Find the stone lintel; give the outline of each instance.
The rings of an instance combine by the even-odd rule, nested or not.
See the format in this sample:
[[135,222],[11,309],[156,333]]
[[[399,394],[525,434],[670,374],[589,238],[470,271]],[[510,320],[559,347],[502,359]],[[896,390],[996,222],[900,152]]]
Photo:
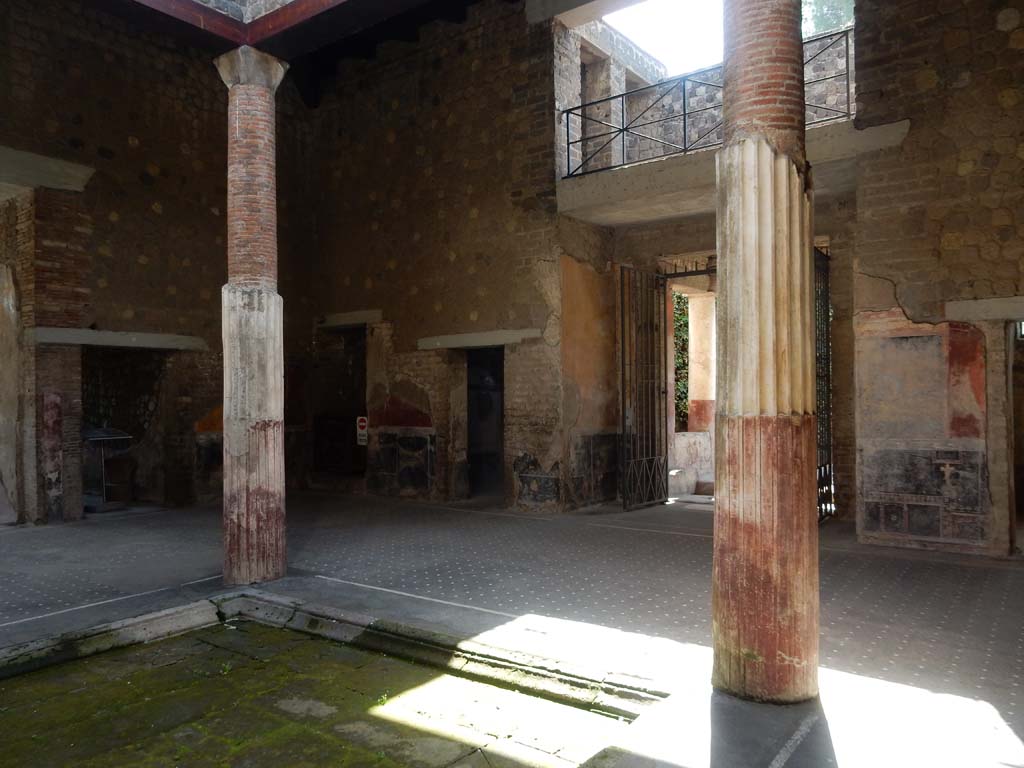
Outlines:
[[518,343],[526,339],[539,338],[543,335],[541,329],[518,329],[516,330],[500,330],[430,337],[419,339],[416,347],[421,350],[471,348],[501,346]]
[[571,28],[592,21],[600,19],[613,12],[638,3],[642,0],[526,0],[526,13],[528,22],[535,23],[557,17],[562,23]]
[[74,328],[38,327],[32,330],[34,341],[38,344],[69,345],[117,347],[158,350],[200,351],[208,351],[208,344],[200,337],[181,335],[143,332],[121,332]]
[[228,88],[238,85],[261,85],[275,92],[286,73],[289,64],[249,46],[244,45],[215,59],[215,65],[223,81]]
[[1024,295],[1012,297],[946,301],[945,306],[945,316],[947,321],[976,322],[989,320],[996,321],[1024,320]]
[[67,191],[82,192],[95,171],[95,168],[51,157],[32,153],[0,145],[0,184],[29,188],[41,187]]
[[383,311],[379,309],[371,309],[328,314],[318,318],[315,322],[315,329],[347,328],[378,323],[383,321]]
[[668,284],[669,288],[675,293],[683,294],[689,298],[705,296],[714,296],[717,291],[717,283],[716,274],[710,275],[701,275],[690,277],[669,279]]

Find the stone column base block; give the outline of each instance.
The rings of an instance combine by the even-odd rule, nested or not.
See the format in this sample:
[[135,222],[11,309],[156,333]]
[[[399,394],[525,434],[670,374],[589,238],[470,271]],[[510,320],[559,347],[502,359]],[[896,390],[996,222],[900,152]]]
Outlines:
[[815,415],[729,416],[717,414],[716,502],[714,529],[713,603],[714,687],[738,696],[769,702],[794,702],[816,697],[818,657],[818,546],[816,504],[816,419]]
[[237,286],[229,284],[222,289],[224,366],[224,582],[231,586],[281,578],[286,572],[284,439],[283,424],[283,299],[268,287]]

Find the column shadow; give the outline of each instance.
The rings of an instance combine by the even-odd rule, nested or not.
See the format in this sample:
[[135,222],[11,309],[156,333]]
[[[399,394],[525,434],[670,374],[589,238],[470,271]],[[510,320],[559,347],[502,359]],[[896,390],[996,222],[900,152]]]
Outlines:
[[735,768],[742,766],[773,768],[821,768],[838,765],[825,712],[819,699],[792,705],[776,705],[747,701],[716,691],[712,695],[710,705],[711,729],[710,768]]

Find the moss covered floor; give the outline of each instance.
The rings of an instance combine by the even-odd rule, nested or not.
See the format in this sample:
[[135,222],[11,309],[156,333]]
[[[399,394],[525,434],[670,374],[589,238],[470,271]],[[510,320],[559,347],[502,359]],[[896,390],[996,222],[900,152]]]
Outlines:
[[580,764],[603,748],[627,724],[604,716],[443,673],[438,670],[286,630],[243,622],[213,627],[155,643],[114,651],[0,681],[0,766],[91,766],[451,766],[479,768],[524,765],[563,766]]

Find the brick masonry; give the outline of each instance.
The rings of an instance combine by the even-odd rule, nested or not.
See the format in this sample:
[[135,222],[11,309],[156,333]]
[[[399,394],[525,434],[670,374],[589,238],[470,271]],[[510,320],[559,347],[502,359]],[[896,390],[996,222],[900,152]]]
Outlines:
[[[416,42],[385,42],[370,61],[344,60],[319,110],[307,111],[287,78],[277,97],[280,292],[286,300],[285,341],[289,371],[312,370],[314,318],[328,313],[380,309],[388,328],[388,358],[377,370],[385,400],[428,403],[430,426],[409,425],[385,407],[380,428],[429,429],[434,445],[428,495],[460,496],[465,472],[464,352],[418,352],[418,338],[499,329],[540,328],[543,336],[506,349],[506,451],[507,497],[529,503],[568,499],[580,466],[614,422],[574,430],[573,386],[564,366],[564,257],[593,270],[586,296],[598,300],[615,261],[652,265],[716,248],[712,217],[611,231],[558,221],[553,181],[566,162],[560,109],[581,103],[580,37],[556,25],[526,26],[520,5],[487,0],[473,5],[466,23],[428,23]],[[169,355],[158,397],[169,499],[215,495],[219,482],[220,322],[218,291],[227,278],[225,212],[227,98],[207,53],[145,32],[78,0],[11,0],[0,8],[0,144],[90,165],[97,171],[81,195],[40,190],[18,226],[39,256],[21,262],[20,300],[23,323],[190,334],[205,338],[212,351]],[[867,0],[857,6],[857,124],[864,127],[910,118],[911,131],[903,146],[860,159],[857,195],[818,204],[816,234],[829,237],[832,265],[836,460],[842,511],[857,508],[856,436],[864,437],[855,389],[855,316],[899,308],[912,323],[942,322],[945,301],[1018,295],[1024,232],[1021,219],[1021,3],[885,3]],[[73,390],[56,358],[75,364],[68,352],[44,349],[22,356],[31,409],[45,390]],[[312,438],[308,425],[289,425],[288,445],[307,446]],[[992,390],[996,347],[986,342],[986,387]],[[41,417],[33,414],[25,426],[29,438]],[[380,404],[370,385],[367,408]],[[989,396],[990,422],[1000,404]]]
[[[97,170],[82,194],[37,189],[29,236],[35,255],[24,265],[20,288],[24,326],[56,326],[195,335],[205,339],[211,352],[170,353],[160,384],[153,433],[144,437],[149,445],[161,444],[165,463],[163,500],[181,504],[209,494],[219,472],[208,432],[196,433],[196,423],[217,412],[221,395],[219,290],[225,279],[226,93],[208,54],[139,30],[89,4],[70,0],[14,1],[0,9],[0,144],[91,166]],[[65,391],[75,387],[65,366],[76,366],[79,356],[40,346],[38,371],[33,353],[24,356],[25,385],[39,396],[45,390]],[[308,214],[291,200],[306,181],[297,174],[282,180],[279,207],[282,250],[289,255],[293,242],[306,251],[310,227],[297,224]],[[304,155],[305,125],[284,118],[278,150],[284,160]],[[66,426],[65,478],[81,475],[74,463],[82,450],[76,431]],[[45,519],[42,505],[27,497],[20,506],[25,519]],[[298,96],[289,88],[279,99],[284,116],[299,106]],[[301,268],[289,274],[285,293],[307,280]],[[311,324],[311,311],[297,297],[294,316]],[[66,407],[76,409],[80,396],[67,398]],[[77,413],[65,425],[77,424],[82,414]],[[69,487],[68,508],[77,504]]]
[[[449,465],[459,474],[460,437],[450,438],[449,401],[458,399],[459,353],[413,353],[421,336],[506,328],[541,328],[545,338],[509,348],[506,450],[509,497],[529,499],[512,468],[515,461],[538,464],[545,476],[559,479],[563,460],[560,425],[558,226],[554,214],[551,60],[551,29],[525,25],[521,7],[492,2],[475,5],[465,25],[430,24],[417,44],[387,43],[370,62],[343,62],[336,87],[316,114],[301,109],[288,80],[278,96],[279,224],[283,264],[279,283],[288,313],[285,330],[290,370],[300,369],[311,359],[313,316],[334,311],[381,307],[393,331],[395,377],[386,390],[444,388],[443,397],[432,397],[430,420],[439,433],[432,493],[449,493]],[[165,481],[168,499],[204,496],[219,475],[210,423],[218,418],[219,329],[217,291],[225,279],[226,97],[207,54],[138,35],[124,22],[72,0],[50,0],[42,6],[19,2],[6,5],[0,19],[8,72],[19,74],[3,91],[0,143],[96,166],[95,176],[83,194],[40,192],[38,245],[48,290],[37,298],[41,324],[193,334],[207,339],[211,353],[173,355],[163,374],[159,410],[169,467]],[[307,146],[319,140],[336,161],[321,164]],[[382,114],[386,127],[350,121],[356,114]],[[305,445],[300,429],[288,439]]]
[[724,81],[729,83],[730,91],[724,103],[724,140],[726,144],[747,136],[764,135],[780,151],[793,154],[798,163],[804,158],[803,137],[805,128],[803,47],[800,37],[800,4],[775,0],[726,0],[723,7],[726,51]]
[[[416,350],[419,338],[493,330],[540,329],[543,337],[505,347],[505,471],[507,499],[529,504],[559,505],[564,465],[559,354],[561,302],[559,259],[562,250],[554,202],[555,141],[551,131],[556,105],[551,75],[554,52],[551,26],[525,24],[522,5],[490,1],[472,5],[466,23],[430,23],[421,28],[418,43],[385,42],[372,61],[344,61],[314,120],[315,140],[327,159],[308,168],[313,182],[322,190],[312,270],[319,277],[310,287],[313,303],[325,313],[374,309],[383,312],[384,324],[370,327],[368,358],[368,406],[371,428],[370,465],[379,467],[382,487],[389,491],[459,497],[465,491],[465,352]],[[391,436],[418,443],[425,435],[433,447],[417,447],[403,460],[434,463],[407,474],[412,485],[403,482],[390,452],[376,465],[374,455]],[[386,361],[374,351],[375,344],[387,349]]]
[[278,266],[275,110],[276,90],[262,84],[242,83],[229,86],[227,184],[228,182],[227,236],[228,281],[235,284],[263,284],[276,289]]
[[[814,233],[827,239],[831,254],[834,444],[839,512],[867,524],[872,540],[903,545],[1006,553],[1008,477],[989,466],[1007,453],[1001,438],[1008,412],[999,360],[1004,353],[998,324],[974,324],[986,335],[981,364],[973,366],[976,385],[988,390],[985,431],[971,446],[981,482],[978,497],[953,495],[938,518],[907,513],[887,524],[877,513],[875,492],[904,495],[905,473],[881,484],[873,469],[868,481],[857,472],[897,458],[876,452],[875,411],[854,379],[909,376],[913,356],[887,356],[884,367],[865,358],[858,348],[872,326],[872,313],[896,312],[908,340],[927,333],[945,339],[951,327],[943,324],[946,302],[1021,295],[1020,258],[1024,250],[1021,170],[1024,166],[1020,130],[1024,6],[1017,2],[936,4],[867,2],[856,5],[856,125],[863,128],[910,118],[910,133],[901,147],[860,157],[855,194],[817,202]],[[713,216],[654,225],[621,228],[614,233],[615,259],[652,266],[676,257],[715,249]],[[926,397],[907,404],[908,417],[934,431],[915,447],[940,462],[951,458],[949,441],[970,439],[952,434],[948,413],[925,413]],[[938,362],[933,396],[951,402],[961,397],[960,378],[950,376],[947,363]],[[858,489],[872,487],[871,508]]]
[[[861,158],[851,261],[857,378],[857,443],[859,454],[858,524],[864,537],[896,544],[1007,553],[1012,517],[1004,435],[1009,414],[1004,366],[996,364],[1005,354],[1005,333],[998,324],[978,323],[968,326],[944,322],[946,302],[1022,295],[1020,261],[1024,253],[1024,145],[1022,141],[1024,58],[1023,4],[1012,2],[858,3],[858,126],[865,127],[909,118],[911,131],[901,147]],[[931,396],[950,405],[939,413],[927,399],[917,398],[900,417],[914,422],[914,434],[895,435],[896,421],[886,418],[878,428],[866,367],[885,380],[902,379],[920,355],[890,356],[884,373],[871,363],[880,318],[894,317],[899,326],[888,343],[907,346],[928,344],[936,371],[929,383]],[[875,469],[882,464],[908,467],[879,481]],[[919,436],[912,444],[877,445],[875,441],[888,435],[900,441]],[[958,339],[975,339],[970,355]],[[909,501],[907,487],[921,485]]]

